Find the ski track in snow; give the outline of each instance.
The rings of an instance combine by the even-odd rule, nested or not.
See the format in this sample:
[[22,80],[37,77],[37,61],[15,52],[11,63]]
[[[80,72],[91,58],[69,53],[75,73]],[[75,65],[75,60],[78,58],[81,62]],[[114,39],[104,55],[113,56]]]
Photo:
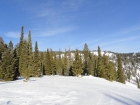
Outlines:
[[41,78],[32,78],[27,82],[23,82],[23,80],[21,79],[16,81],[8,82],[0,82],[0,105],[140,105],[140,99],[139,101],[140,94],[140,90],[134,85],[127,83],[126,85],[116,82],[111,82],[104,79],[99,78],[90,76],[86,76],[81,78],[75,77],[52,76],[51,76],[45,76]]

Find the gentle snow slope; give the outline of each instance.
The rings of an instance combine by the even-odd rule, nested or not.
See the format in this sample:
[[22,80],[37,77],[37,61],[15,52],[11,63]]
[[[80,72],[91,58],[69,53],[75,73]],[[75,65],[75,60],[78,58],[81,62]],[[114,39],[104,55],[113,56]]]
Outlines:
[[45,76],[41,78],[30,78],[30,81],[26,82],[23,82],[23,79],[19,80],[10,82],[0,82],[0,105],[51,105],[140,105],[140,90],[136,88],[137,87],[128,83],[125,85],[120,83],[114,82],[110,82],[106,80],[99,78],[89,76],[81,77],[83,78],[73,77],[52,76]]

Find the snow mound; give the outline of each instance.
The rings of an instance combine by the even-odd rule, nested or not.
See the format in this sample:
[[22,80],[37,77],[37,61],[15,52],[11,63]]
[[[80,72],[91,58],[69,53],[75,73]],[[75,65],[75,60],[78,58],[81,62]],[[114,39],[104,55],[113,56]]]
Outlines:
[[0,105],[140,105],[140,99],[139,101],[140,94],[140,90],[136,88],[136,86],[129,83],[126,83],[126,85],[116,82],[111,82],[104,79],[99,78],[90,76],[84,76],[80,78],[76,77],[72,77],[54,76],[45,76],[41,78],[32,78],[27,82],[23,82],[23,78],[16,81],[8,82],[0,82]]

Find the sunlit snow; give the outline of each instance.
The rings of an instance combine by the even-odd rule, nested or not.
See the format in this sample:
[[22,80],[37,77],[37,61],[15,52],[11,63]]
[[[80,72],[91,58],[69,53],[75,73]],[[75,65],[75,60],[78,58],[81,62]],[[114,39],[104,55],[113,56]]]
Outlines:
[[0,82],[0,105],[140,105],[140,90],[134,85],[127,82],[126,84],[122,84],[117,82],[111,82],[104,79],[99,78],[90,76],[83,76],[82,78],[76,77],[53,76],[52,76],[43,76],[45,77],[37,78],[32,78],[27,82],[23,82],[23,78],[15,81],[7,82]]

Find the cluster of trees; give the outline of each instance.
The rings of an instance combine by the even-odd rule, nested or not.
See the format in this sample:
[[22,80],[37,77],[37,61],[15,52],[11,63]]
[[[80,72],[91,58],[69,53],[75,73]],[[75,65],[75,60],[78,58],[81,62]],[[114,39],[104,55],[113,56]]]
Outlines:
[[78,49],[74,50],[74,55],[70,50],[63,52],[60,50],[57,52],[51,50],[53,49],[48,49],[44,52],[40,52],[38,49],[38,44],[36,40],[34,51],[33,52],[32,47],[31,32],[29,31],[28,35],[28,39],[24,39],[24,26],[23,28],[22,26],[21,31],[20,41],[14,48],[11,40],[9,45],[5,44],[2,38],[0,38],[0,79],[4,81],[8,81],[15,80],[18,76],[22,76],[23,77],[27,80],[31,77],[40,77],[43,75],[56,75],[71,76],[90,75],[98,77],[108,79],[106,80],[112,81],[114,80],[123,83],[125,83],[125,77],[124,72],[122,67],[122,63],[120,55],[118,55],[117,68],[115,65],[112,61],[109,60],[108,56],[104,55],[101,55],[101,51],[99,45],[98,48],[98,56],[97,56],[90,52],[89,48],[88,50],[88,45],[85,43],[83,51],[79,51]]

